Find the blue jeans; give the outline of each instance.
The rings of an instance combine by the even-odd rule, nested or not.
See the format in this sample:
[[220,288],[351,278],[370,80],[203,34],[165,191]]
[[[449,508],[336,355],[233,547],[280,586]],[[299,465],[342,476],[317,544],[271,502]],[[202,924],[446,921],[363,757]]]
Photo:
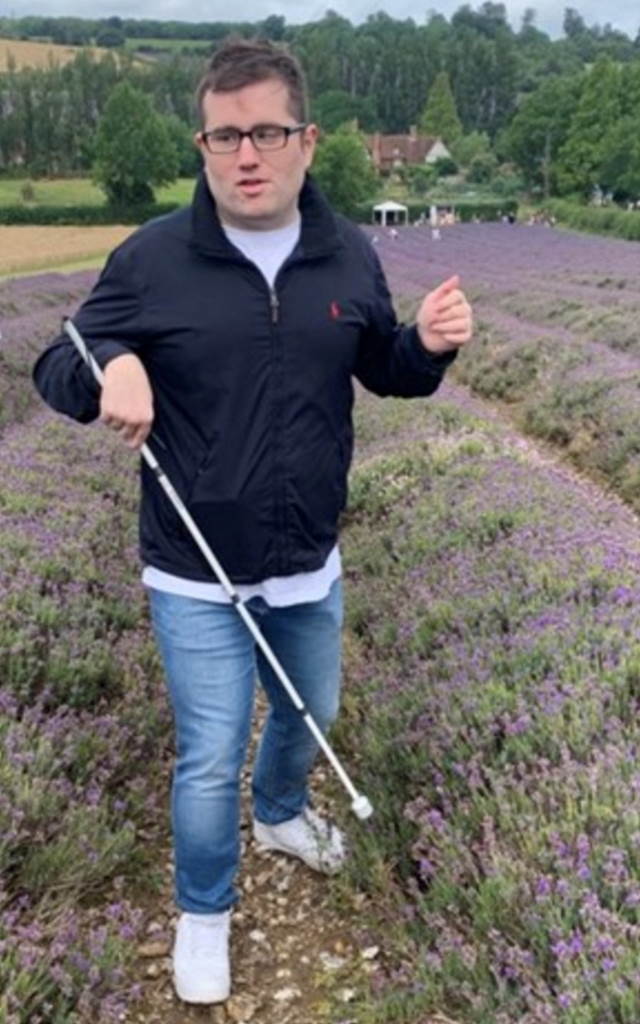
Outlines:
[[[239,860],[240,777],[249,742],[257,674],[269,700],[270,707],[254,764],[252,787],[254,816],[263,823],[278,824],[299,814],[308,802],[307,778],[319,747],[234,607],[149,589],[152,622],[165,669],[176,728],[176,756],[171,803],[176,869],[176,902],[182,910],[195,913],[217,913],[225,910],[238,900],[233,884]],[[246,605],[323,734],[337,716],[339,701],[342,610],[342,587],[338,579],[324,600],[272,609],[262,598],[251,598]]]

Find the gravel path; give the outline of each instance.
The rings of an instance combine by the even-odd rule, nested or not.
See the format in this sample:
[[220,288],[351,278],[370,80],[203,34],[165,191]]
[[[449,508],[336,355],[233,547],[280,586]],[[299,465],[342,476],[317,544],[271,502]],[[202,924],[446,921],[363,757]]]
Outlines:
[[[231,959],[233,984],[232,997],[225,1005],[205,1007],[188,1006],[176,998],[171,979],[171,949],[177,912],[173,901],[171,848],[168,836],[165,845],[157,851],[165,870],[160,904],[146,907],[148,939],[138,948],[140,977],[144,987],[144,999],[126,1019],[146,1024],[186,1024],[197,1021],[250,1024],[316,1024],[328,1020],[349,1024],[349,1005],[382,954],[359,927],[359,911],[374,912],[363,893],[346,894],[339,881],[323,877],[290,857],[257,850],[250,833],[250,768],[266,705],[260,698],[247,765],[243,774],[243,805],[242,816],[243,856],[239,879],[240,901],[232,915]],[[324,762],[317,765],[313,777],[314,804],[321,813],[332,814],[331,802],[322,796],[329,770]],[[170,768],[165,769],[167,791],[170,783]]]

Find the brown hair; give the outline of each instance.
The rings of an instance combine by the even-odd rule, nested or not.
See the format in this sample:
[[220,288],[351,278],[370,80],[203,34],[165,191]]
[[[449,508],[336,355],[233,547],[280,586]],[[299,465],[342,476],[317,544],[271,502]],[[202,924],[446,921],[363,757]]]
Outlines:
[[285,49],[264,39],[250,39],[234,36],[226,38],[210,59],[207,69],[197,86],[196,97],[197,108],[202,121],[202,101],[207,92],[231,92],[252,84],[274,78],[280,79],[287,87],[289,96],[289,108],[292,115],[300,122],[307,121],[307,97],[305,77],[298,60]]

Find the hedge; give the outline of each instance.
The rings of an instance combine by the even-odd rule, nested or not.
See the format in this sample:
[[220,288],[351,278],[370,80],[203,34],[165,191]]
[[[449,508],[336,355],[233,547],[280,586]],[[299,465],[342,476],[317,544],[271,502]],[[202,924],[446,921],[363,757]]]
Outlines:
[[600,207],[584,206],[565,200],[547,200],[544,208],[554,215],[558,221],[572,228],[579,230],[601,234],[609,234],[629,240],[640,241],[640,210],[628,211],[615,206]]
[[[439,208],[446,207],[453,208],[462,221],[471,221],[476,216],[482,221],[499,220],[502,215],[512,213],[517,216],[518,202],[514,199],[490,199],[466,200],[444,197],[431,199],[411,199],[402,201],[402,205],[407,207],[409,220],[413,221],[417,219],[423,214],[428,217],[430,204],[435,203]],[[354,219],[361,223],[372,224],[374,202],[370,201],[358,204]]]
[[10,205],[0,206],[0,224],[9,225],[95,225],[122,224],[140,224],[152,218],[172,212],[180,205],[176,203],[155,203],[141,207],[124,209],[105,206],[71,205],[67,206],[41,205],[30,207],[22,205]]
[[[143,207],[122,209],[105,206],[64,206],[42,205],[30,207],[19,205],[0,206],[0,224],[9,225],[82,225],[139,224],[151,219],[174,211],[180,207],[178,203],[155,203]],[[451,206],[462,221],[469,221],[476,217],[483,221],[498,220],[502,215],[510,213],[517,215],[518,203],[515,199],[469,201],[443,198],[434,201],[440,207]],[[428,216],[431,200],[411,199],[402,203],[407,207],[409,219],[413,222],[423,214]],[[360,223],[372,224],[373,202],[358,203],[353,219]],[[633,219],[634,214],[619,214]],[[640,237],[626,234],[624,237]],[[640,223],[640,215],[636,218]]]

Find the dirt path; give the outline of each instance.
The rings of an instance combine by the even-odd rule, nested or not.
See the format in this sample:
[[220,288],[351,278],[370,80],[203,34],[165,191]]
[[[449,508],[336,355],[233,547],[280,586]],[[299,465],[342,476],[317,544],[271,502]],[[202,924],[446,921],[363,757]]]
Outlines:
[[[171,978],[171,951],[177,911],[173,899],[173,869],[169,837],[157,853],[164,873],[161,897],[156,906],[145,904],[147,938],[139,949],[138,965],[145,996],[125,1020],[147,1024],[187,1024],[201,1020],[222,1024],[232,1021],[244,1024],[320,1024],[329,1020],[349,1024],[349,1005],[382,954],[374,944],[368,945],[360,927],[359,911],[373,912],[364,894],[346,894],[340,883],[315,873],[294,859],[273,853],[258,851],[251,837],[249,790],[251,764],[265,709],[263,700],[259,700],[251,747],[243,777],[242,839],[243,853],[238,885],[242,897],[232,915],[231,957],[233,986],[231,999],[223,1006],[198,1007],[185,1005],[175,995]],[[315,806],[321,813],[331,815],[332,807],[323,795],[328,769],[325,761],[314,770],[312,784]],[[170,782],[168,765],[165,771],[167,794]]]

